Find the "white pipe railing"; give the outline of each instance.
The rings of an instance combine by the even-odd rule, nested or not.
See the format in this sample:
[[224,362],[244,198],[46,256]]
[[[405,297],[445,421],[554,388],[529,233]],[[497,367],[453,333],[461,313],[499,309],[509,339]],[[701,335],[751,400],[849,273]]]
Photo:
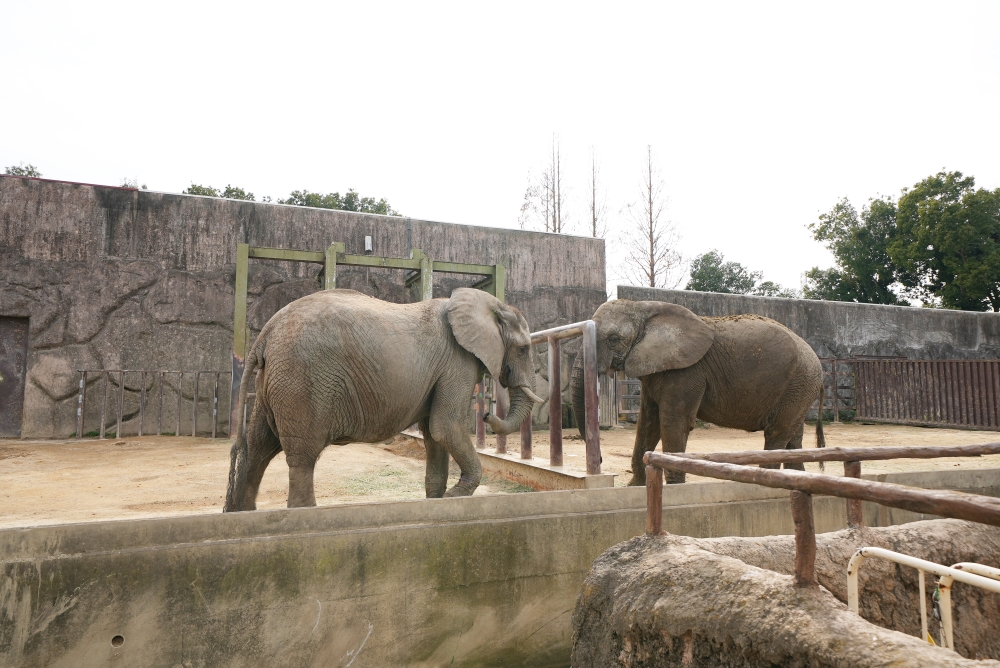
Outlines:
[[[917,569],[919,577],[920,602],[922,637],[926,642],[929,638],[927,620],[924,572],[929,572],[943,579],[947,578],[948,590],[953,580],[980,587],[989,591],[1000,593],[1000,569],[995,569],[977,564],[958,564],[954,567],[948,567],[907,555],[876,547],[864,547],[856,551],[849,561],[847,572],[848,578],[848,608],[859,615],[859,595],[858,572],[861,564],[865,558],[872,557],[880,558]],[[953,650],[952,624],[950,595],[939,583],[942,632],[941,645]]]

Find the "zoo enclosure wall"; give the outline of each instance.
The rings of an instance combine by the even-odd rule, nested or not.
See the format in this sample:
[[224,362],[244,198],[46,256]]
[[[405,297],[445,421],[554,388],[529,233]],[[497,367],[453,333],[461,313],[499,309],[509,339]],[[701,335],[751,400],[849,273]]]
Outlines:
[[[363,254],[365,236],[372,236],[374,255],[406,258],[417,247],[435,260],[502,265],[506,268],[506,301],[522,310],[533,331],[587,319],[606,298],[604,242],[599,239],[434,222],[414,219],[5,176],[0,176],[0,315],[30,319],[22,437],[67,437],[75,431],[78,369],[174,369],[231,372],[236,244],[321,251],[333,241],[343,241],[347,252]],[[252,267],[248,279],[248,323],[253,335],[284,304],[321,289],[318,266],[276,262]],[[338,284],[393,302],[413,300],[403,274],[375,268],[346,267],[338,270]],[[448,296],[454,288],[477,280],[435,273],[432,291],[435,297]],[[533,418],[538,428],[548,425],[548,406],[536,406]],[[546,393],[547,373],[542,358],[536,364],[537,386]],[[563,347],[563,370],[570,367],[576,346]],[[100,415],[88,412],[87,421],[94,425]],[[224,415],[219,430],[229,429]]]

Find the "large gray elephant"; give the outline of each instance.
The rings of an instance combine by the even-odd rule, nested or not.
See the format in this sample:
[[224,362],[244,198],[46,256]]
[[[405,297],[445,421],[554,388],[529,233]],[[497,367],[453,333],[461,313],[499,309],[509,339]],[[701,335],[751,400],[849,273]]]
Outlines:
[[[468,431],[475,385],[486,370],[510,391],[510,411],[504,421],[489,415],[486,420],[498,435],[515,431],[525,418],[530,418],[533,403],[542,401],[534,393],[534,369],[528,324],[519,311],[483,291],[460,287],[447,299],[436,299],[409,304],[391,304],[351,290],[322,291],[294,301],[270,318],[247,355],[237,414],[241,414],[254,371],[258,369],[255,406],[245,429],[241,423],[232,451],[225,511],[255,510],[258,488],[267,464],[282,449],[289,467],[288,507],[315,506],[313,474],[316,461],[327,444],[382,441],[419,422],[427,451],[425,486],[427,497],[472,495],[481,480],[481,466]],[[446,491],[450,453],[461,467],[459,483]]]
[[[806,414],[823,388],[821,361],[806,342],[778,322],[754,314],[703,319],[682,306],[667,303],[618,300],[605,303],[593,314],[597,332],[597,363],[600,374],[615,369],[641,381],[641,398],[632,463],[632,485],[646,484],[643,456],[662,440],[664,452],[684,452],[696,418],[716,425],[753,432],[763,430],[766,450],[801,448]],[[577,356],[572,375],[573,407],[582,432],[584,392],[581,355]],[[684,472],[667,471],[667,482],[684,482]],[[817,424],[817,446],[825,446],[821,419]]]

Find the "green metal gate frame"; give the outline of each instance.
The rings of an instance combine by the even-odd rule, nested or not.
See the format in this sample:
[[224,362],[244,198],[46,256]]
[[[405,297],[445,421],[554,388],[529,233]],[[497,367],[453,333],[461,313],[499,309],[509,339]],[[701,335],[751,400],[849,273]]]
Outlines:
[[323,251],[308,251],[237,244],[231,398],[230,435],[236,435],[232,428],[241,417],[236,415],[239,391],[243,375],[248,338],[247,319],[247,292],[249,259],[256,259],[316,263],[324,265],[323,286],[325,290],[336,289],[337,265],[411,270],[418,272],[406,278],[405,287],[416,285],[420,301],[432,299],[433,272],[479,275],[485,278],[472,286],[486,291],[505,302],[505,268],[503,264],[487,265],[432,261],[421,249],[412,249],[408,259],[365,255],[347,254],[345,243],[335,242]]

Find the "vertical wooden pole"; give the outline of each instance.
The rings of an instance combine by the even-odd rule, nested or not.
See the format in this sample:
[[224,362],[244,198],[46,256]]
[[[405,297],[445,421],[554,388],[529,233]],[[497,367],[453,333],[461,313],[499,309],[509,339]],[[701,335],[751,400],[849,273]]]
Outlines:
[[143,434],[144,418],[144,412],[146,400],[146,372],[144,369],[141,373],[140,404],[140,418],[138,430],[138,434],[141,438]]
[[177,395],[176,418],[176,426],[174,434],[176,436],[180,436],[181,415],[182,407],[182,381],[184,373],[182,372],[178,372]]
[[[245,366],[245,358],[247,343],[247,296],[249,249],[249,244],[237,244],[234,296],[234,302],[232,372],[230,392],[231,398],[231,408],[230,423],[235,424],[238,419],[236,413],[240,386]],[[177,429],[174,436],[179,436],[180,412],[180,399],[178,399],[178,406]],[[181,376],[178,376],[178,395],[180,398]],[[324,277],[329,281],[329,273]]]
[[662,514],[663,470],[654,466],[646,465],[646,485],[647,497],[646,530],[647,535],[659,535],[663,534],[662,525]]
[[215,372],[215,378],[213,394],[212,423],[212,439],[215,439],[217,434],[218,418],[218,393],[220,376],[220,372]]
[[834,415],[833,422],[839,423],[839,389],[838,382],[837,361],[835,357],[832,361],[832,379],[833,401],[833,405]]
[[195,372],[195,377],[193,393],[192,410],[192,437],[196,436],[199,390],[200,372]]
[[410,253],[410,259],[420,260],[418,291],[418,296],[420,301],[425,301],[433,298],[433,261],[420,249],[412,249]]
[[505,302],[505,266],[502,264],[498,264],[494,266],[493,287],[493,294],[500,302]]
[[342,242],[335,242],[328,247],[325,251],[324,264],[324,290],[329,290],[336,289],[337,285],[337,254],[343,254],[346,250],[346,245]]
[[[847,517],[847,522],[849,527],[860,527],[864,525],[862,506],[862,501],[859,499],[846,499]],[[845,476],[860,479],[861,477],[861,461],[845,461],[844,466]]]
[[158,374],[158,399],[157,422],[157,434],[159,437],[162,433],[163,396],[163,390],[164,372],[160,371]]
[[[501,420],[507,417],[509,405],[509,397],[506,389],[502,387],[498,381],[494,380],[494,394],[496,406],[496,415]],[[502,454],[507,452],[507,435],[496,434],[496,452]]]
[[86,386],[86,380],[87,372],[81,369],[80,374],[78,402],[77,429],[76,439],[83,438],[84,432],[84,408],[85,410],[84,398]]
[[600,431],[598,409],[599,403],[598,386],[596,339],[596,327],[593,321],[587,321],[584,326],[582,339],[584,372],[585,398],[586,442],[587,475],[601,474],[601,469]]
[[562,408],[561,379],[561,349],[560,340],[550,335],[547,342],[548,352],[549,403],[550,457],[550,466],[563,466]]
[[124,386],[125,370],[120,371],[118,398],[117,405],[117,417],[116,438],[120,439],[122,437],[121,432],[121,428],[124,397]]
[[103,440],[106,436],[106,431],[105,427],[106,423],[106,413],[109,378],[109,372],[105,369],[102,373],[102,395],[101,418],[99,437]]
[[790,494],[791,509],[795,532],[795,585],[802,587],[817,587],[818,583],[815,575],[815,562],[816,550],[814,521],[811,495],[794,489]]

